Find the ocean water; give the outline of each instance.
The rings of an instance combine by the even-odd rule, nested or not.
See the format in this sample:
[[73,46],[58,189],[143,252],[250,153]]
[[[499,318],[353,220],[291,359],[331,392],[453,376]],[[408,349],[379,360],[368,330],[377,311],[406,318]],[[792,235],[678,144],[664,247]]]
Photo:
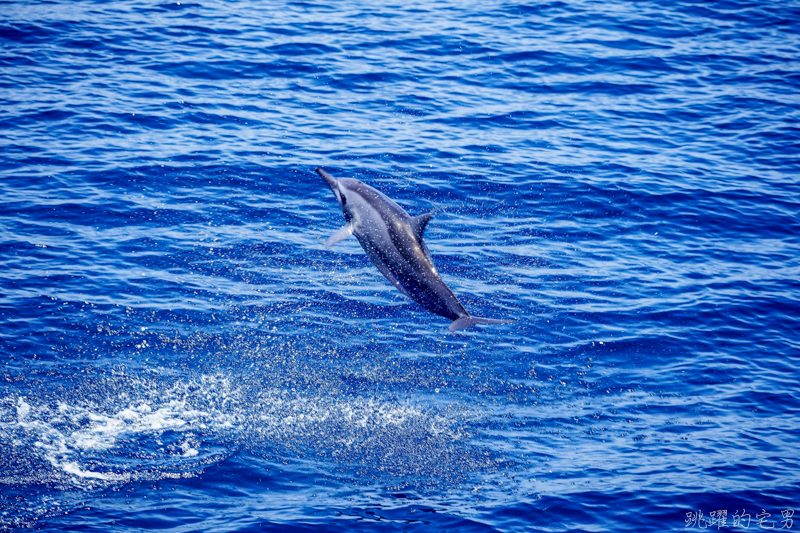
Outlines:
[[[0,7],[0,529],[10,531],[636,531],[800,529],[791,517],[800,506],[800,2],[595,1],[509,2],[171,2],[1,1]],[[313,170],[317,167],[376,186],[414,215],[434,211],[425,240],[445,281],[474,315],[514,319],[516,323],[447,333],[448,322],[406,299],[384,279],[352,238],[325,252],[324,240],[344,222],[333,195]]]

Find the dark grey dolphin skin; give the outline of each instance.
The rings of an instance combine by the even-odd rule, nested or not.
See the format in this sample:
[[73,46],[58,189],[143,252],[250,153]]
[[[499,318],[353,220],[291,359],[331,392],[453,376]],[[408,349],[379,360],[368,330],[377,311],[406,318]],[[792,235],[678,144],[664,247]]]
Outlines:
[[346,224],[332,235],[325,244],[326,250],[353,234],[356,237],[370,259],[380,271],[398,290],[430,311],[453,321],[448,329],[452,332],[479,324],[505,324],[513,321],[474,317],[470,315],[438,274],[427,248],[422,239],[424,230],[432,217],[430,213],[412,218],[395,202],[377,190],[355,179],[342,178],[337,180],[320,167],[315,170],[324,179],[333,192],[342,209]]

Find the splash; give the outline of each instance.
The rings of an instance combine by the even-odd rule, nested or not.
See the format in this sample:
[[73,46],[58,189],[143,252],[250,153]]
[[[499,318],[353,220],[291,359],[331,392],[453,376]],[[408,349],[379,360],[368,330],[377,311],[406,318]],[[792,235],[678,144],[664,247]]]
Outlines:
[[109,389],[115,394],[93,398],[85,395],[44,399],[12,395],[0,400],[0,439],[10,451],[9,457],[18,464],[33,463],[47,467],[41,477],[32,480],[21,466],[1,480],[5,485],[23,485],[43,481],[88,488],[132,481],[197,474],[211,464],[224,459],[242,446],[259,455],[305,457],[370,467],[373,471],[396,475],[436,473],[464,475],[462,463],[471,433],[464,427],[474,415],[452,406],[425,409],[411,402],[356,396],[342,396],[335,391],[315,392],[273,388],[260,384],[235,385],[228,376],[204,375],[192,380],[138,379],[117,380]]
[[[167,388],[140,378],[132,380],[113,398],[57,398],[45,401],[28,397],[8,397],[0,400],[0,436],[21,459],[50,465],[49,480],[91,485],[96,482],[126,482],[136,479],[168,476],[177,467],[182,470],[181,459],[201,456],[199,448],[203,433],[220,433],[235,426],[235,415],[225,408],[237,393],[228,380],[217,376],[204,376],[198,381],[179,381]],[[4,484],[25,484],[24,476],[5,476]],[[130,466],[134,456],[140,460],[139,465]],[[214,401],[209,401],[207,396],[214,394]]]

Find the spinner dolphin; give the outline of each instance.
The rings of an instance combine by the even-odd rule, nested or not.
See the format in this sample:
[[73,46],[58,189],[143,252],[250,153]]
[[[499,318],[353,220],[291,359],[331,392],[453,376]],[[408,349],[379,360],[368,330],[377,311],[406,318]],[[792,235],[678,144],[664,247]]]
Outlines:
[[352,235],[356,237],[370,259],[380,271],[397,289],[429,311],[453,321],[448,329],[452,332],[479,324],[505,324],[513,321],[471,316],[439,275],[423,240],[423,232],[432,217],[430,213],[412,218],[395,202],[374,188],[357,180],[347,178],[335,179],[320,167],[315,170],[324,179],[333,192],[341,207],[346,223],[327,240],[325,248],[329,249],[337,243]]

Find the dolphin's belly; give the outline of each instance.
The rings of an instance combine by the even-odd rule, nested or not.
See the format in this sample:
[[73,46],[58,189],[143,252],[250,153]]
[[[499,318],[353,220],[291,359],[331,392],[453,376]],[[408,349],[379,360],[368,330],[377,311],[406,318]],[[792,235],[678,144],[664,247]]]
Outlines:
[[421,305],[429,311],[452,320],[469,315],[456,297],[434,269],[431,259],[419,245],[411,239],[404,239],[402,235],[395,234],[380,221],[369,221],[369,225],[356,229],[355,235],[370,259],[384,276],[396,287],[407,296]]

